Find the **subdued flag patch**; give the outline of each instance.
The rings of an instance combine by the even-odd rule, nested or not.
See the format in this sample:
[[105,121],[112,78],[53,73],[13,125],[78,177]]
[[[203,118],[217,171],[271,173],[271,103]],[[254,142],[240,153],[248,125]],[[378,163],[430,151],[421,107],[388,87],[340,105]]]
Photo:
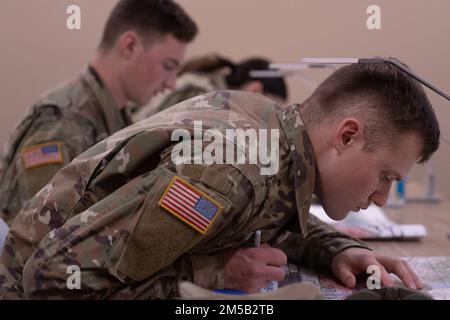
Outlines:
[[22,155],[22,159],[25,169],[28,169],[44,165],[51,164],[55,164],[64,163],[63,158],[61,144],[60,142],[48,142],[50,143],[41,144],[28,147],[24,148],[21,153]]
[[160,200],[159,205],[177,217],[196,230],[204,235],[215,218],[224,208],[203,192],[198,189],[176,175],[171,181],[169,185]]

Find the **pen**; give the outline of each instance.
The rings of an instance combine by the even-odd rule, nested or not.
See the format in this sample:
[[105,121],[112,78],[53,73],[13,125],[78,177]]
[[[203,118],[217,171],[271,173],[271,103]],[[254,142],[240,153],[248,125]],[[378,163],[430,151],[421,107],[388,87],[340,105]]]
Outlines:
[[[260,289],[259,292],[264,293],[266,293],[274,291],[278,289],[278,282],[276,281],[269,281],[266,285],[266,286]],[[256,230],[255,235],[254,242],[254,246],[258,248],[259,246],[260,248],[261,240],[261,230]]]
[[261,230],[257,230],[255,233],[254,246],[256,247],[260,247],[261,237]]

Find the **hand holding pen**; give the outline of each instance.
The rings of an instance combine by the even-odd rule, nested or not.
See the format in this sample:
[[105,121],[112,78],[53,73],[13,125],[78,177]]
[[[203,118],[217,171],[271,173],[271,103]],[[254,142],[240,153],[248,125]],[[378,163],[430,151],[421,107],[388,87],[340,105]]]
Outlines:
[[280,281],[284,279],[285,273],[282,266],[287,263],[287,258],[283,251],[279,249],[270,247],[270,244],[261,244],[261,230],[255,231],[254,243],[254,247],[237,249],[232,252],[225,265],[225,287],[231,289],[239,290],[251,293],[256,293],[266,286],[268,282],[276,281]]

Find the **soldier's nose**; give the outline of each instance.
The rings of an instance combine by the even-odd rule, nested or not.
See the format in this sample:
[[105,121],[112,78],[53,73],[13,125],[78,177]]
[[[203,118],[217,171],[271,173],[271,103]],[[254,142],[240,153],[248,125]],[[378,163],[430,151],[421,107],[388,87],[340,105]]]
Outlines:
[[376,192],[371,196],[370,200],[374,203],[379,207],[383,207],[386,203],[388,198],[388,193],[386,192]]
[[176,76],[171,76],[173,77],[168,78],[165,83],[165,88],[169,89],[174,90],[176,86]]

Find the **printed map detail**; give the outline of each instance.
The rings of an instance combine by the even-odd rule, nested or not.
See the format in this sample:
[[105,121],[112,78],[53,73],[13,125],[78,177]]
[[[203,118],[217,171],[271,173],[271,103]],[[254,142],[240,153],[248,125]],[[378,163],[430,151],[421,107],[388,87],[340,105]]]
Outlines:
[[[407,261],[425,285],[423,291],[427,293],[437,300],[450,300],[450,256],[441,257],[407,257],[401,258]],[[344,299],[349,295],[359,290],[367,288],[364,282],[358,282],[356,289],[349,289],[340,284],[339,281],[317,273],[307,268],[293,264],[285,265],[286,276],[284,280],[278,283],[278,288],[296,282],[310,282],[319,287],[325,299],[330,299],[335,300]],[[397,285],[402,285],[401,279],[393,275]]]

